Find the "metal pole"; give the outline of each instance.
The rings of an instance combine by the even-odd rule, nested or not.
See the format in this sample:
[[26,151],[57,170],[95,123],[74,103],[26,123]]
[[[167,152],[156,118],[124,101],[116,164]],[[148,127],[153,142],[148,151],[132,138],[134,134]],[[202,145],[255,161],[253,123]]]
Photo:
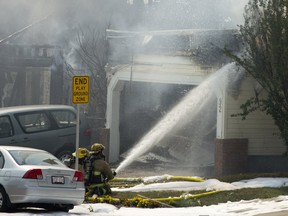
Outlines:
[[80,116],[79,118],[80,108],[78,103],[77,105],[77,115],[76,130],[76,148],[75,146],[76,152],[75,165],[75,169],[78,170],[79,162],[79,151],[78,153],[79,145],[79,132]]

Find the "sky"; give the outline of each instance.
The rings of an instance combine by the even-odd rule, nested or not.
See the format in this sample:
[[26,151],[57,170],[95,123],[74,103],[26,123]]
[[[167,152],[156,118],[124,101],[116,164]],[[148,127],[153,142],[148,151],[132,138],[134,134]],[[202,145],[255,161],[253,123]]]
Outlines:
[[[9,215],[29,216],[40,215],[47,216],[54,215],[58,216],[62,215],[81,216],[89,215],[106,216],[177,216],[225,216],[253,216],[265,213],[271,213],[268,215],[273,215],[272,212],[287,211],[288,216],[288,196],[280,196],[272,199],[263,200],[257,199],[245,201],[221,203],[217,205],[198,207],[174,208],[156,208],[152,209],[144,208],[132,208],[124,207],[118,208],[110,204],[83,204],[75,207],[67,213],[59,212],[48,212],[38,209],[20,210],[14,213],[10,213]],[[149,185],[140,184],[130,188],[129,191],[136,191],[138,192],[155,190],[156,187],[159,190],[165,190],[169,187],[169,190],[180,190],[184,191],[199,190],[205,189],[209,191],[214,189],[223,190],[233,190],[243,188],[252,188],[271,187],[275,188],[287,186],[288,184],[288,178],[258,178],[230,183],[221,182],[216,179],[209,179],[202,182],[185,182],[157,183],[158,179],[169,178],[169,175],[163,175],[159,176],[144,177],[143,181]],[[112,188],[112,191],[123,191],[128,189]],[[0,213],[0,216],[8,214],[6,213]]]

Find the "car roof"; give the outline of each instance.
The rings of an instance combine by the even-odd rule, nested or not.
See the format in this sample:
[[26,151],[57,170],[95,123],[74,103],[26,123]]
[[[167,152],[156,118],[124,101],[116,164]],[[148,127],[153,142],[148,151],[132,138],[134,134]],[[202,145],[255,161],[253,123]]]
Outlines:
[[0,150],[3,149],[8,150],[6,151],[13,150],[30,150],[43,152],[44,150],[33,148],[26,147],[16,146],[0,146]]
[[14,113],[23,112],[23,111],[27,112],[31,111],[48,110],[66,109],[72,110],[70,111],[75,111],[74,107],[66,105],[25,105],[23,106],[16,106],[6,107],[0,108],[0,114]]

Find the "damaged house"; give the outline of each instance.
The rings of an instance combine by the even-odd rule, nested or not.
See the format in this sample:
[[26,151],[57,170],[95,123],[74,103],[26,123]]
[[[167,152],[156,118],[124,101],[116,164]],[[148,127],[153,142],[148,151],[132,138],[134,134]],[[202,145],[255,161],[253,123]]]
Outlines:
[[[109,80],[107,104],[107,126],[110,130],[110,145],[109,160],[114,161],[119,160],[119,155],[126,157],[127,152],[136,146],[147,141],[147,148],[138,154],[142,162],[170,166],[180,165],[192,170],[201,169],[209,173],[214,172],[214,160],[217,117],[217,98],[214,94],[205,107],[199,104],[200,109],[184,103],[179,110],[187,110],[184,116],[191,121],[171,123],[172,119],[177,119],[177,114],[170,114],[180,101],[212,74],[228,62],[228,59],[223,56],[220,49],[226,46],[235,50],[239,49],[235,30],[222,31],[196,30],[185,30],[158,31],[146,32],[126,32],[107,30],[108,39],[113,50],[110,60],[110,65],[108,73]],[[194,102],[197,103],[197,96],[195,96]],[[149,135],[153,130],[156,134]],[[161,127],[161,122],[164,118],[164,122]]]
[[[287,157],[282,156],[286,148],[282,140],[274,134],[279,134],[272,118],[261,111],[252,114],[245,120],[232,115],[241,112],[240,106],[257,91],[257,82],[239,70],[218,50],[225,47],[236,52],[240,49],[236,30],[223,31],[197,30],[183,30],[140,32],[130,32],[111,30],[107,30],[108,38],[113,51],[111,57],[109,70],[107,71],[109,80],[107,103],[107,126],[110,130],[109,160],[114,163],[120,159],[128,161],[127,166],[135,160],[163,168],[179,167],[187,169],[194,173],[209,175],[221,175],[250,172],[265,172],[286,171]],[[220,71],[222,75],[209,84],[216,86],[214,96],[207,98],[204,92],[211,87],[203,88],[199,87],[210,77],[214,76]],[[189,102],[185,102],[185,97],[193,92],[197,92]],[[222,72],[226,70],[231,76],[226,79]],[[265,92],[258,91],[261,97],[265,97]],[[228,88],[221,88],[226,84]],[[181,114],[185,117],[178,118]],[[175,114],[174,109],[178,109]]]
[[39,27],[43,22],[48,20],[47,16],[5,37],[0,40],[0,73],[1,77],[0,84],[0,107],[16,106],[21,105],[44,104],[65,104],[67,101],[63,95],[64,87],[64,60],[61,48],[54,45],[50,45],[45,42],[47,40],[38,43],[34,36],[30,35],[36,35],[40,36],[38,32],[34,34],[33,29]]
[[29,45],[7,44],[2,44],[0,47],[0,72],[1,76],[0,85],[0,89],[1,107],[37,104],[64,104],[66,100],[63,96],[63,79],[64,75],[63,70],[63,64],[59,64],[59,62],[55,60],[55,55],[61,56],[61,49],[50,45]]

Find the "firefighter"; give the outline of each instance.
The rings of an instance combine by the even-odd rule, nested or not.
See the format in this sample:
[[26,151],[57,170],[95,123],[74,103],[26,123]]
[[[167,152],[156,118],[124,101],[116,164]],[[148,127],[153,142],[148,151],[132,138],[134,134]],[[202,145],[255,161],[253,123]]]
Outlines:
[[[89,153],[88,149],[84,148],[79,148],[78,151],[78,170],[81,171],[85,176],[85,170],[86,160],[88,157]],[[76,157],[76,151],[71,155],[74,157],[64,160],[64,164],[69,167],[73,169],[75,169]]]
[[109,165],[105,160],[105,155],[102,153],[105,148],[102,144],[96,143],[91,146],[91,150],[87,161],[86,170],[86,181],[88,193],[87,191],[86,196],[91,196],[95,197],[110,194],[112,193],[108,181],[112,180],[116,174],[116,172],[111,169]]

